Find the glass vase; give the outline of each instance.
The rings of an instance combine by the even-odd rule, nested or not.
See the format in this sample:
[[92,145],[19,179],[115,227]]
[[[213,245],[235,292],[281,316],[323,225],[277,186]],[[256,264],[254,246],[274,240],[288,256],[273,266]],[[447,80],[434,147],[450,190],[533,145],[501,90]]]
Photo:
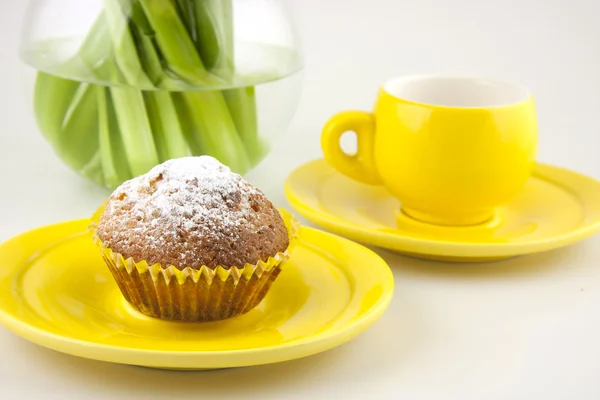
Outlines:
[[31,85],[33,112],[40,131],[62,161],[76,172],[100,185],[112,188],[168,159],[192,155],[211,155],[240,174],[246,174],[265,157],[291,121],[299,99],[302,81],[302,59],[298,41],[288,10],[277,0],[34,0],[29,5],[20,47],[21,60],[33,71]]

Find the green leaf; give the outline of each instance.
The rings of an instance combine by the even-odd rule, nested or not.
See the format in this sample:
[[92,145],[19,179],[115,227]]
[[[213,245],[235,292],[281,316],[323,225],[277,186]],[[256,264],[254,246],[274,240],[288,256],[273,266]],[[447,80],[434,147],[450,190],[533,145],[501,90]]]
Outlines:
[[182,114],[182,119],[185,123],[186,135],[191,148],[195,153],[211,155],[238,173],[244,173],[250,169],[250,162],[242,141],[239,137],[222,93],[217,91],[188,91],[179,93],[173,93]]
[[76,57],[80,58],[89,70],[90,75],[99,80],[104,81],[111,75],[106,71],[108,66],[112,61],[113,66],[117,66],[114,64],[112,44],[110,40],[107,40],[110,34],[103,11],[97,18],[88,34],[80,47]]
[[144,93],[144,97],[147,111],[159,156],[161,162],[174,158],[184,157],[190,155],[190,150],[186,141],[184,133],[178,117],[178,114],[170,94],[163,91],[149,91]]
[[213,73],[218,75],[224,79],[229,80],[232,78],[234,71],[234,42],[233,19],[233,11],[232,0],[204,0],[202,1],[192,1],[195,9],[196,47],[207,69]]
[[208,74],[186,29],[185,23],[180,18],[177,11],[177,7],[173,0],[139,0],[142,6],[155,34],[156,39],[169,70],[185,81],[192,85],[206,86],[218,82],[215,76]]
[[106,17],[113,46],[115,60],[125,78],[127,83],[136,88],[153,88],[152,83],[146,74],[138,57],[136,46],[129,27],[129,16],[132,12],[125,1],[122,5],[118,0],[104,0],[104,13]]
[[138,90],[130,88],[110,87],[110,92],[122,139],[130,170],[134,176],[142,175],[159,163],[159,157],[155,145],[142,92]]
[[63,121],[75,95],[81,84],[78,82],[54,76],[44,72],[37,72],[34,90],[34,112],[38,126],[42,133],[50,143],[59,142],[62,131]]
[[224,90],[223,94],[228,106],[234,124],[251,160],[255,164],[262,160],[268,151],[268,146],[262,140],[259,134],[258,129],[257,113],[255,87],[244,87],[228,90]]
[[101,156],[100,151],[96,151],[96,152],[91,159],[82,169],[78,171],[81,175],[89,179],[99,185],[104,186],[105,184],[103,173]]
[[97,91],[98,99],[99,135],[99,153],[101,157],[101,163],[105,185],[112,188],[117,186],[122,182],[132,177],[128,165],[126,156],[123,150],[117,118],[113,106],[109,89],[105,87],[98,87]]
[[196,25],[195,10],[195,6],[196,0],[175,0],[175,4],[177,12],[185,26],[188,33],[192,41],[196,42],[197,38]]
[[62,126],[58,134],[54,143],[54,148],[62,159],[75,170],[79,171],[87,165],[96,153],[98,146],[98,128],[96,86],[84,83],[81,83],[72,98],[69,107],[64,115]]

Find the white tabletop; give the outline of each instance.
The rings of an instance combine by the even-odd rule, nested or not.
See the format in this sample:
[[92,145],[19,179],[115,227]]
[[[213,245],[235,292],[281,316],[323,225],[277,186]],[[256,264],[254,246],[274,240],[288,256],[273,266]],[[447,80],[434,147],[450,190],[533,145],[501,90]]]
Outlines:
[[[260,399],[330,398],[475,399],[600,399],[600,235],[567,248],[501,262],[463,266],[419,261],[380,251],[394,272],[397,288],[389,309],[378,322],[352,342],[325,353],[300,360],[258,367],[208,372],[177,373],[130,367],[76,358],[36,346],[0,327],[0,398],[131,399],[195,398]],[[571,168],[600,179],[600,45],[600,4],[595,0],[548,1],[530,0],[481,1],[469,0],[327,0],[293,0],[306,54],[306,78],[302,101],[292,125],[274,152],[248,177],[279,205],[287,206],[281,186],[287,174],[299,164],[320,157],[319,130],[330,115],[345,108],[370,109],[379,84],[392,76],[416,73],[474,74],[511,80],[529,86],[536,98],[540,123],[540,161]],[[2,190],[0,201],[0,241],[40,225],[88,216],[107,193],[84,181],[61,164],[36,129],[21,77],[23,70],[15,54],[24,6],[20,1],[3,1],[0,6],[0,69],[3,87],[0,91],[0,175]]]

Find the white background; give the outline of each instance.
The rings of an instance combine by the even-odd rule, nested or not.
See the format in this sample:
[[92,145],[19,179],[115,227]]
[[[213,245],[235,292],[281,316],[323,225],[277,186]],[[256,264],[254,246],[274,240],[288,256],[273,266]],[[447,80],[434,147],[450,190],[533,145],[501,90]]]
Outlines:
[[[393,270],[398,288],[388,312],[370,329],[349,344],[320,355],[276,365],[202,373],[163,372],[79,359],[34,346],[0,327],[0,398],[130,399],[195,398],[315,398],[490,399],[600,399],[600,237],[596,236],[569,248],[498,263],[462,266],[417,261],[380,251]],[[415,73],[471,74],[511,80],[528,86],[536,96],[540,126],[540,160],[600,177],[600,22],[600,3],[596,0],[403,0],[293,0],[294,8],[306,55],[306,79],[301,103],[292,125],[274,153],[248,177],[279,205],[287,206],[281,186],[288,173],[299,164],[320,157],[319,138],[321,126],[331,114],[347,108],[370,109],[379,84],[393,76]],[[79,178],[60,163],[35,128],[21,78],[22,69],[15,54],[25,2],[5,0],[0,4],[0,191],[0,241],[40,225],[88,216],[107,194]]]

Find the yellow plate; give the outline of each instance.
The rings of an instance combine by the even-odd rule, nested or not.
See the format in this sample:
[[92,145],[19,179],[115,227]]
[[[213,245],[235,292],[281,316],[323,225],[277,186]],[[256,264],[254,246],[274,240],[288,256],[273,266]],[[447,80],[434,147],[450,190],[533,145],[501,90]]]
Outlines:
[[37,344],[72,355],[111,362],[168,369],[208,369],[247,366],[283,361],[307,356],[333,348],[351,339],[371,325],[387,308],[393,293],[393,276],[385,262],[373,252],[351,241],[310,228],[302,228],[300,241],[284,270],[263,302],[248,314],[223,321],[197,324],[163,321],[144,316],[129,306],[120,293],[91,238],[85,231],[90,220],[76,220],[37,229],[18,236],[0,246],[0,322],[17,334]]
[[286,182],[286,196],[293,207],[305,218],[330,230],[358,241],[418,257],[445,261],[468,262],[486,261],[548,250],[567,245],[600,231],[600,182],[581,174],[548,165],[538,164],[532,177],[521,192],[509,203],[498,209],[494,218],[485,224],[467,227],[440,226],[419,222],[400,213],[400,203],[381,187],[362,184],[343,176],[321,159],[301,166],[291,173]]

